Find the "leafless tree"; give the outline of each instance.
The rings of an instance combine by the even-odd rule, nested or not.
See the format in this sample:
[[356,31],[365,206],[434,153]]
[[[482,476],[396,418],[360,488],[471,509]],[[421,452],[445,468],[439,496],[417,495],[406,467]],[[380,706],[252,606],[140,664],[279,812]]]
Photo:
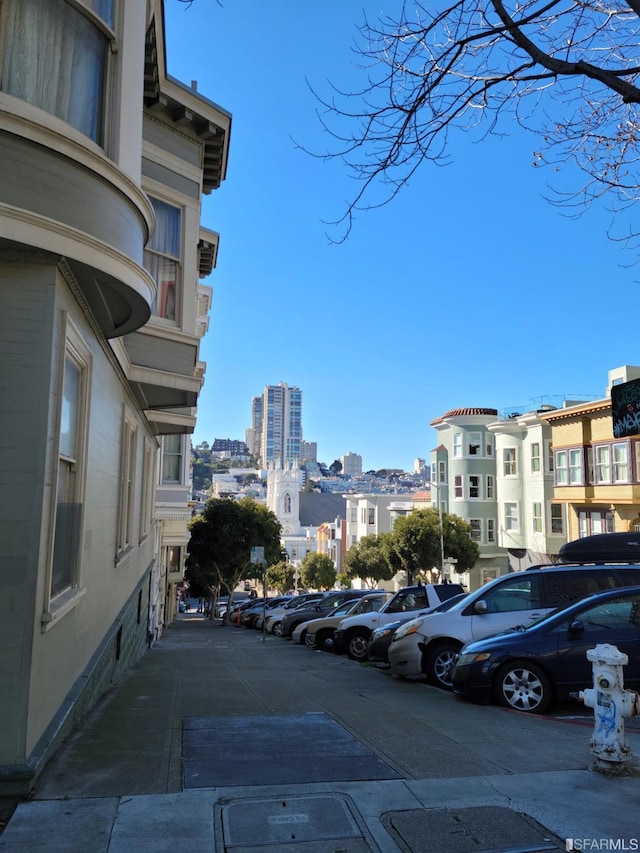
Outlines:
[[401,190],[425,161],[447,164],[449,138],[456,130],[470,133],[475,140],[506,133],[513,121],[536,135],[533,165],[552,165],[556,171],[571,163],[579,167],[577,186],[570,192],[557,190],[550,199],[579,213],[606,194],[614,213],[634,204],[640,194],[638,169],[640,80],[640,0],[549,0],[459,0],[436,12],[436,0],[427,4],[405,0],[398,18],[384,16],[374,23],[365,18],[359,29],[354,48],[368,79],[360,92],[343,92],[333,85],[330,98],[318,94],[320,119],[336,144],[318,156],[343,159],[360,186],[337,224],[344,240],[351,230],[356,211],[384,205]]

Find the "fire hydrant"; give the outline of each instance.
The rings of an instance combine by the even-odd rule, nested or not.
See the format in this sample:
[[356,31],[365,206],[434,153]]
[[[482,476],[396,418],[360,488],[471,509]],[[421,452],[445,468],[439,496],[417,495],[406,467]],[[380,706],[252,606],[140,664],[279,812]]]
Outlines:
[[586,658],[593,663],[594,687],[579,692],[578,697],[587,707],[593,708],[595,729],[590,742],[590,746],[595,759],[592,769],[610,775],[618,775],[625,772],[633,758],[632,751],[625,738],[624,718],[640,714],[640,697],[636,692],[624,689],[623,676],[623,666],[628,663],[628,656],[609,644],[599,644],[593,649],[586,650]]

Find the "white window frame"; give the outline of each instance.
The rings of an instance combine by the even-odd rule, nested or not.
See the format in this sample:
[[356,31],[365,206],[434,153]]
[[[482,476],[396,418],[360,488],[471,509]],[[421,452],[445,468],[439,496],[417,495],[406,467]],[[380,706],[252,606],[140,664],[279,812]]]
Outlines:
[[551,440],[544,440],[544,448],[546,468],[546,473],[553,473],[554,469],[554,451],[553,446]]
[[138,433],[137,423],[132,413],[125,407],[123,413],[121,445],[120,482],[117,544],[116,564],[127,553],[131,550],[133,542],[134,501],[136,486],[137,443]]
[[145,439],[143,446],[141,490],[140,521],[140,534],[139,541],[142,542],[150,534],[153,513],[155,476],[155,453],[154,448],[149,440]]
[[485,442],[485,457],[493,457],[494,453],[494,437],[492,433],[487,431],[484,438]]
[[446,476],[446,464],[443,460],[438,463],[438,478],[439,476],[438,482],[441,484],[446,484],[447,481]]
[[541,502],[532,502],[532,529],[534,534],[539,534],[543,533],[543,506]]
[[611,447],[607,444],[602,445],[596,445],[594,448],[594,454],[595,458],[594,462],[595,480],[596,484],[607,484],[611,482]]
[[483,539],[482,532],[482,519],[472,518],[468,520],[471,528],[470,533],[470,537],[472,541],[478,543],[482,543]]
[[516,447],[505,447],[503,450],[503,477],[508,478],[517,476],[517,451]]
[[541,472],[541,464],[542,466],[540,442],[532,442],[530,446],[531,462],[531,474],[537,474]]
[[[472,501],[481,500],[482,498],[482,478],[480,475],[472,474],[467,475],[468,487],[468,499]],[[473,493],[475,490],[475,496]]]
[[624,442],[612,443],[612,474],[614,483],[630,483],[629,449],[628,444]]
[[467,441],[468,456],[482,457],[482,434],[478,431],[473,431],[468,433],[468,443]]
[[555,480],[555,485],[560,486],[568,485],[569,481],[569,464],[568,451],[564,449],[562,450],[556,450],[554,454]]
[[454,500],[464,500],[464,488],[463,479],[462,475],[454,475]]
[[[157,228],[144,251],[144,259],[145,267],[155,280],[157,289],[156,298],[152,307],[152,321],[175,327],[180,324],[182,312],[182,302],[184,291],[183,272],[184,244],[184,233],[186,214],[185,207],[151,192],[148,194],[158,221],[163,207],[174,211],[178,220],[176,246],[172,247],[154,245],[154,242],[162,238]],[[171,268],[169,276],[162,280],[161,269],[163,263]],[[174,306],[170,306],[171,285],[173,285],[173,298]]]
[[453,458],[462,458],[463,454],[463,436],[461,432],[454,432],[452,438],[452,454]]
[[[160,469],[160,483],[163,485],[184,485],[184,474],[185,444],[184,437],[179,434],[170,434],[163,437],[161,448]],[[164,462],[169,459],[178,459],[178,467],[177,477],[165,476],[166,467]],[[169,447],[169,441],[178,438],[179,448],[179,453]]]
[[[62,315],[61,332],[64,343],[61,347],[57,373],[56,395],[58,402],[55,453],[56,462],[52,477],[54,485],[51,491],[50,527],[48,540],[46,592],[42,618],[43,631],[48,630],[53,623],[71,609],[84,592],[81,587],[82,566],[81,562],[87,467],[87,455],[93,357],[79,330],[65,311]],[[76,527],[76,540],[72,547],[73,553],[65,555],[73,561],[65,574],[64,583],[54,590],[54,574],[56,561],[65,558],[56,547],[56,524],[59,517],[59,498],[64,487],[67,499],[63,503],[77,505],[77,517],[73,520]],[[78,372],[78,391],[76,398],[75,424],[70,425],[72,446],[65,447],[62,439],[64,423],[69,411],[64,399],[64,381],[67,364],[72,365]]]
[[503,507],[504,515],[504,530],[513,533],[519,532],[520,528],[518,505],[518,502],[505,502]]
[[495,527],[495,519],[487,519],[487,543],[491,544],[496,542]]
[[485,480],[485,494],[487,500],[491,500],[495,499],[495,477],[491,474],[487,474]]
[[569,485],[582,485],[584,482],[584,458],[583,447],[578,448],[570,448],[568,453],[569,467]]

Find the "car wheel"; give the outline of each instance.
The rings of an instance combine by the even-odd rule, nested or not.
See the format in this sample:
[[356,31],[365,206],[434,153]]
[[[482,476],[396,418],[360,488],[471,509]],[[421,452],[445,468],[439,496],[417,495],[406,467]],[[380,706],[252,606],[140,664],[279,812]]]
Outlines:
[[539,667],[534,664],[522,661],[516,661],[505,666],[499,671],[496,681],[496,695],[500,704],[518,711],[541,714],[546,711],[552,701],[552,690],[550,682],[546,675]]
[[300,634],[299,643],[302,645],[306,645],[306,641],[307,631],[306,629],[303,629]]
[[360,661],[367,659],[367,650],[369,638],[369,633],[362,631],[350,633],[347,637],[347,642],[346,647],[348,656],[351,660]]
[[426,659],[426,664],[424,668],[427,679],[430,683],[443,689],[450,690],[451,688],[450,671],[454,660],[460,649],[459,645],[452,643],[442,643],[430,651]]
[[274,623],[272,627],[272,633],[278,637],[282,637],[282,625],[281,621],[279,621]]
[[333,631],[324,630],[326,631],[317,632],[315,642],[315,648],[324,651],[333,651],[334,643]]

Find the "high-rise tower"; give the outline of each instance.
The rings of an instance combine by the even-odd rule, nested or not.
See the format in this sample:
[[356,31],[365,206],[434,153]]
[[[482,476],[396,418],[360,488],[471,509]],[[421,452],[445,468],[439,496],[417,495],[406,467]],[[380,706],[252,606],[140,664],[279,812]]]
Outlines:
[[300,459],[302,434],[302,393],[300,389],[282,382],[277,385],[266,386],[261,397],[254,398],[252,404],[252,425],[251,430],[255,448],[254,452],[259,456],[262,466],[278,460],[293,462]]

